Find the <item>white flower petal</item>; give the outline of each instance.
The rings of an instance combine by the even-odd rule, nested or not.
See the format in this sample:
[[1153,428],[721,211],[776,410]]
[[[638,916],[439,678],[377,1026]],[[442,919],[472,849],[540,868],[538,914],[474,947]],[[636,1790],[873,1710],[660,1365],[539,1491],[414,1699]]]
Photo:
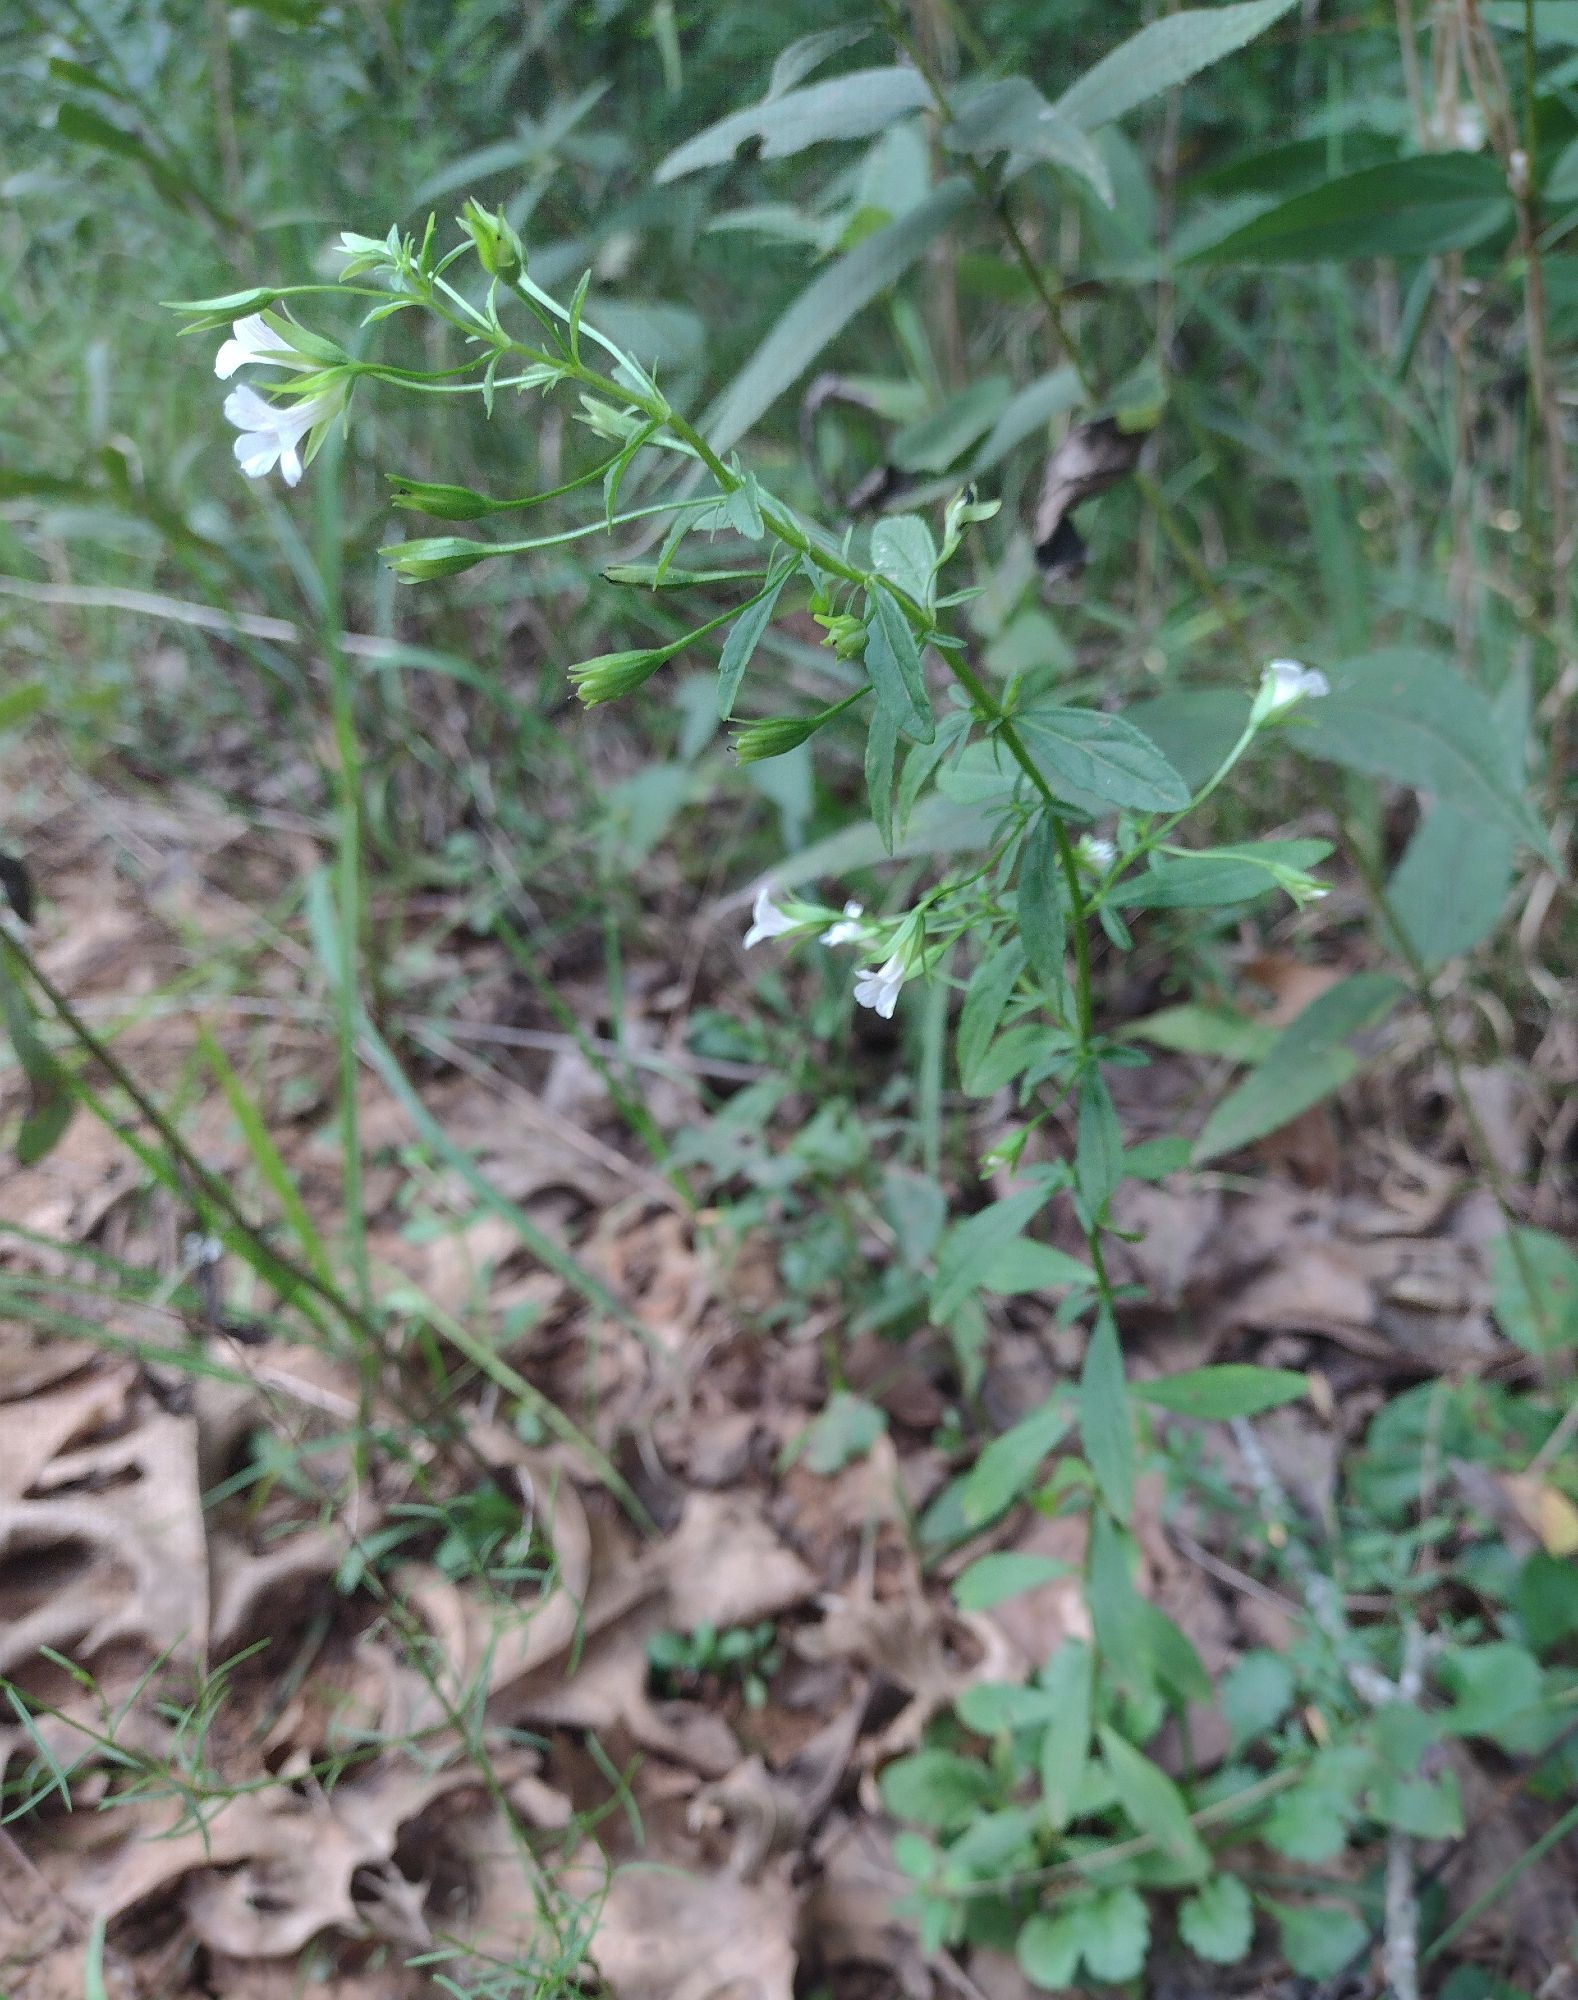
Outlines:
[[881,967],[857,974],[854,988],[854,998],[858,1004],[872,1008],[881,1018],[891,1019],[908,970],[907,961],[896,952]]
[[796,922],[773,903],[771,885],[763,884],[759,889],[753,906],[752,923],[744,938],[744,948],[749,949],[759,942],[796,929]]

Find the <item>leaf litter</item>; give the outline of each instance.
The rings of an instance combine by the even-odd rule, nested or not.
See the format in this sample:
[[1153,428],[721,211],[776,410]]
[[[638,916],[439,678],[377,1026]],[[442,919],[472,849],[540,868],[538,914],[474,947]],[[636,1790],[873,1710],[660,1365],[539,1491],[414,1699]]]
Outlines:
[[[406,1109],[368,1077],[360,1105],[373,1265],[420,1312],[491,1328],[502,1357],[618,1467],[649,1519],[637,1526],[584,1451],[501,1420],[498,1382],[475,1376],[464,1423],[468,1455],[506,1499],[513,1568],[501,1583],[407,1532],[417,1501],[456,1490],[460,1464],[418,1431],[396,1450],[407,1379],[385,1367],[370,1398],[353,1356],[271,1335],[250,1345],[170,1302],[191,1261],[177,1204],[146,1189],[113,1136],[80,1114],[46,1160],[0,1178],[5,1275],[69,1313],[44,1335],[16,1295],[0,1330],[0,1668],[19,1696],[0,1739],[12,1816],[0,1836],[0,1984],[9,2000],[77,1995],[93,1926],[102,1925],[108,1994],[418,1996],[463,1948],[568,1978],[584,1950],[614,2000],[786,2000],[818,1979],[834,1994],[1024,1996],[1024,1975],[1000,1952],[922,1953],[875,1779],[972,1685],[1020,1681],[1091,1626],[1081,1587],[1082,1524],[1017,1507],[937,1561],[917,1548],[912,1525],[958,1467],[932,1435],[953,1393],[945,1343],[849,1339],[846,1380],[881,1416],[850,1463],[811,1470],[793,1452],[832,1390],[818,1340],[753,1330],[776,1273],[727,1264],[622,1136],[597,1071],[569,1045],[534,1069],[429,1060],[420,1095],[497,1190],[609,1289],[622,1317],[598,1313],[449,1167],[417,1176],[401,1155],[419,1139]],[[1491,1314],[1485,1226],[1450,1169],[1399,1126],[1365,1132],[1366,1170],[1346,1172],[1332,1105],[1309,1113],[1300,1151],[1264,1147],[1265,1179],[1128,1182],[1118,1200],[1117,1279],[1147,1288],[1123,1329],[1137,1381],[1235,1354],[1311,1372],[1322,1395],[1261,1428],[1277,1477],[1319,1516],[1348,1427],[1386,1385],[1450,1367],[1473,1376],[1516,1364]],[[150,1004],[184,964],[170,912],[215,940],[237,935],[237,899],[222,887],[234,825],[118,802],[107,810],[153,859],[141,900],[107,862],[108,841],[51,828],[44,961],[80,1003],[123,1018],[117,1049],[157,1096],[177,1090],[191,1023]],[[1256,1586],[1143,1485],[1136,1514],[1141,1591],[1182,1626],[1214,1676],[1248,1650],[1287,1645],[1300,1607]],[[266,1000],[262,1088],[280,1148],[325,1234],[339,1222],[330,1041],[287,1005],[306,969],[275,957],[255,968]],[[996,1315],[981,1400],[1005,1428],[1072,1375],[1078,1351],[1028,1296]],[[651,1675],[651,1637],[766,1622],[784,1642],[759,1709],[716,1673],[664,1689]],[[1450,1896],[1460,1911],[1536,1837],[1540,1819],[1457,1746],[1468,1816],[1497,1807]],[[1572,1552],[1557,1490],[1537,1478],[1487,1474],[1476,1491],[1526,1546]],[[983,1610],[959,1609],[952,1585],[983,1554],[1039,1559],[1045,1579]],[[217,1093],[191,1105],[187,1135],[214,1170],[243,1179],[248,1157]],[[1507,1916],[1538,1939],[1561,1904],[1559,1873],[1528,1867]],[[1207,1769],[1230,1748],[1220,1717],[1198,1713],[1186,1754]],[[215,1014],[215,1032],[235,1064],[256,1063],[256,1022]],[[1130,1088],[1187,1094],[1196,1064],[1174,1057]],[[674,970],[654,963],[631,989],[662,995]],[[248,1307],[268,1330],[278,1303],[254,1283]],[[671,1085],[668,1115],[694,1115],[695,1097]],[[1143,1136],[1142,1097],[1121,1108]]]

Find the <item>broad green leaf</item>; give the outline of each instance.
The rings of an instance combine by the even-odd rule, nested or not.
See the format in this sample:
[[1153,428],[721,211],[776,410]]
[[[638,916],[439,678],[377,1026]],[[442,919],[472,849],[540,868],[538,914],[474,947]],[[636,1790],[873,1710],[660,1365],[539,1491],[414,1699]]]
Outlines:
[[1497,1741],[1510,1737],[1507,1747],[1527,1747],[1517,1742],[1522,1729],[1540,1713],[1545,1675],[1530,1651],[1509,1642],[1500,1641],[1460,1648],[1446,1655],[1439,1670],[1440,1678],[1454,1699],[1443,1720],[1455,1734],[1481,1736]]
[[1193,790],[1201,787],[1215,774],[1240,737],[1250,714],[1251,696],[1228,689],[1178,689],[1133,704],[1125,714],[1156,744]]
[[1230,1874],[1217,1874],[1180,1905],[1178,1916],[1180,1934],[1188,1947],[1199,1957],[1215,1964],[1233,1964],[1244,1958],[1250,1948],[1254,1928],[1253,1907],[1249,1893],[1240,1879]]
[[1104,1307],[1099,1313],[1084,1357],[1079,1394],[1079,1414],[1082,1445],[1106,1504],[1116,1518],[1126,1522],[1132,1510],[1135,1455],[1133,1424],[1118,1337],[1112,1313]]
[[1401,982],[1381,973],[1354,973],[1313,1000],[1280,1035],[1260,1065],[1213,1110],[1193,1150],[1196,1166],[1242,1147],[1280,1128],[1343,1085],[1362,1067],[1361,1058],[1349,1047],[1349,1038],[1375,1025],[1389,1014],[1406,991]]
[[1060,1833],[1073,1819],[1078,1791],[1089,1757],[1094,1686],[1094,1655],[1088,1643],[1077,1639],[1066,1639],[1042,1672],[1042,1685],[1057,1704],[1042,1740],[1040,1758],[1043,1810],[1048,1824]]
[[1187,1371],[1166,1378],[1135,1384],[1132,1393],[1139,1400],[1176,1413],[1198,1418],[1222,1420],[1253,1415],[1301,1398],[1308,1393],[1309,1377],[1294,1371],[1243,1364],[1220,1364]]
[[729,630],[720,655],[717,712],[720,717],[729,719],[743,677],[757,646],[772,620],[780,593],[787,578],[788,572],[757,601],[747,606]]
[[1121,1984],[1138,1978],[1143,1969],[1150,1943],[1150,1920],[1147,1906],[1138,1892],[1127,1886],[1100,1891],[1081,1907],[1076,1920],[1081,1953],[1088,1970],[1098,1982]]
[[1511,227],[1513,210],[1500,164],[1489,154],[1448,153],[1421,155],[1362,168],[1301,192],[1263,212],[1195,254],[1194,263],[1300,263],[1332,259],[1346,261],[1381,256],[1416,258],[1470,248]]
[[1043,1462],[1070,1431],[1073,1412],[1064,1396],[1055,1396],[989,1444],[966,1477],[961,1488],[961,1509],[965,1526],[979,1527],[994,1519],[1027,1492]]
[[738,441],[779,396],[808,370],[819,354],[864,306],[897,281],[959,215],[971,197],[969,182],[959,175],[942,183],[911,211],[870,235],[830,265],[799,295],[755,348],[751,359],[710,409],[700,426],[714,449],[722,452]]
[[955,1710],[967,1727],[983,1735],[1040,1727],[1051,1719],[1055,1711],[1054,1699],[1047,1689],[1016,1683],[979,1682],[967,1687],[955,1701]]
[[969,82],[955,92],[951,103],[952,119],[944,133],[944,142],[952,149],[980,159],[1005,151],[1013,155],[1005,170],[1010,179],[1039,160],[1065,169],[1084,181],[1109,208],[1114,204],[1112,181],[1105,159],[1082,127],[1062,111],[1055,109],[1027,77],[1017,77]]
[[1393,648],[1353,658],[1330,672],[1330,695],[1303,708],[1288,734],[1295,746],[1311,755],[1415,787],[1450,802],[1454,808],[1493,822],[1544,853],[1549,841],[1528,802],[1521,775],[1507,751],[1505,734],[1489,699],[1444,657],[1413,649]]
[[1294,1971],[1306,1979],[1328,1979],[1338,1974],[1370,1941],[1369,1927],[1350,1910],[1328,1903],[1277,1907],[1283,1953]]
[[1386,888],[1392,914],[1427,969],[1434,970],[1480,944],[1496,928],[1513,883],[1518,841],[1508,828],[1438,801],[1424,815]]
[[1093,710],[1042,703],[1015,717],[1015,726],[1030,755],[1055,794],[1072,789],[1108,803],[1144,811],[1176,811],[1189,805],[1189,788],[1152,742],[1123,717]]
[[1291,1668],[1281,1655],[1265,1649],[1257,1649],[1241,1655],[1221,1681],[1220,1705],[1231,1731],[1231,1747],[1235,1752],[1266,1737],[1292,1708],[1296,1686]]
[[936,725],[926,688],[922,658],[906,617],[892,593],[878,586],[870,591],[870,615],[864,661],[879,707],[893,718],[895,725],[917,740],[928,743],[935,735]]
[[1180,84],[1245,45],[1290,11],[1296,0],[1239,0],[1239,4],[1182,10],[1148,24],[1103,58],[1058,98],[1054,109],[1088,131],[1120,118],[1140,104]]
[[905,514],[883,518],[871,532],[871,555],[874,571],[919,605],[930,606],[938,557],[935,543],[927,523],[917,515]]
[[1492,1248],[1493,1304],[1496,1318],[1505,1335],[1530,1354],[1541,1355],[1578,1345],[1578,1256],[1567,1242],[1550,1232],[1525,1225],[1497,1239]]
[[830,1476],[867,1453],[887,1428],[886,1412],[862,1398],[840,1389],[832,1396],[807,1433],[802,1462],[813,1473]]
[[1103,1757],[1125,1810],[1138,1829],[1153,1836],[1167,1853],[1181,1863],[1205,1872],[1210,1866],[1209,1855],[1191,1823],[1187,1806],[1177,1786],[1161,1769],[1110,1726],[1103,1724],[1097,1729]]
[[979,963],[971,978],[960,1013],[955,1044],[961,1085],[967,1093],[976,1094],[973,1080],[1000,1023],[1026,962],[1024,945],[1011,938]]
[[1245,1064],[1261,1061],[1277,1043],[1277,1029],[1226,1010],[1197,1003],[1182,1003],[1128,1024],[1126,1034],[1178,1052],[1219,1057]]
[[982,1556],[968,1566],[953,1583],[953,1599],[961,1610],[974,1611],[986,1610],[1010,1599],[1072,1574],[1072,1565],[1058,1559],[1028,1552],[1006,1551]]
[[1578,1634],[1578,1563],[1541,1548],[1528,1557],[1520,1570],[1514,1602],[1525,1634],[1534,1652],[1545,1655]]
[[[1578,0],[1536,0],[1533,17],[1536,41],[1562,46],[1578,47]],[[1523,35],[1528,15],[1523,0],[1483,0],[1480,11],[1486,21],[1519,37]]]
[[1271,867],[1308,871],[1330,855],[1331,843],[1319,840],[1285,840],[1207,850],[1187,856],[1163,855],[1156,857],[1149,869],[1119,882],[1106,899],[1114,906],[1152,909],[1210,907],[1246,901],[1277,889]]
[[913,67],[894,66],[864,69],[784,92],[727,116],[676,148],[659,165],[654,176],[659,185],[704,168],[732,161],[740,146],[759,139],[761,158],[784,157],[824,142],[862,138],[886,128],[893,120],[932,103],[926,80]]
[[1080,1941],[1077,1927],[1067,1911],[1035,1913],[1027,1919],[1019,1931],[1015,1951],[1019,1967],[1031,1984],[1046,1991],[1061,1992],[1072,1986],[1080,1958]]
[[1448,1771],[1435,1778],[1386,1771],[1378,1775],[1367,1796],[1367,1812],[1384,1824],[1426,1840],[1453,1840],[1461,1838],[1464,1828],[1461,1799],[1455,1773]]
[[1175,1621],[1153,1604],[1143,1602],[1157,1685],[1179,1709],[1196,1702],[1208,1704],[1214,1699],[1214,1686],[1196,1647]]
[[1063,884],[1051,827],[1044,813],[1037,817],[1026,836],[1020,864],[1017,897],[1017,918],[1025,959],[1043,988],[1054,996],[1063,991],[1066,930]]
[[942,407],[896,431],[887,450],[890,462],[904,472],[943,472],[1000,420],[1013,392],[1010,378],[1004,374],[982,376],[951,397]]
[[924,1750],[886,1765],[878,1784],[885,1807],[896,1817],[944,1831],[971,1818],[996,1790],[996,1780],[983,1765],[940,1750]]

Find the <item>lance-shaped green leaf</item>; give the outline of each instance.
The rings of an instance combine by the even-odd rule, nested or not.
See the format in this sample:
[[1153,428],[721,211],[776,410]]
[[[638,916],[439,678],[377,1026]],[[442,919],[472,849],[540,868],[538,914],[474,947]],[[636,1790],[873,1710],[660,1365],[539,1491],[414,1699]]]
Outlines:
[[919,741],[930,742],[935,736],[936,726],[926,686],[921,654],[907,619],[895,598],[885,589],[876,585],[869,594],[869,619],[864,661],[878,704],[906,734]]
[[1079,1390],[1080,1431],[1085,1453],[1107,1506],[1118,1520],[1126,1522],[1132,1512],[1135,1459],[1133,1421],[1116,1328],[1111,1311],[1102,1307],[1086,1350]]
[[1451,153],[1420,155],[1361,168],[1290,196],[1198,250],[1189,263],[1285,264],[1389,256],[1409,259],[1471,248],[1512,227],[1514,212],[1500,163],[1488,155]]
[[1181,10],[1150,23],[1109,53],[1065,91],[1055,104],[1056,111],[1088,131],[1120,118],[1142,103],[1174,87],[1242,47],[1291,10],[1296,0],[1238,0],[1238,4]]
[[1186,1803],[1177,1787],[1165,1773],[1110,1726],[1102,1724],[1098,1731],[1104,1761],[1124,1808],[1139,1830],[1152,1836],[1169,1856],[1203,1877],[1210,1871],[1210,1856],[1192,1824]]
[[1037,818],[1026,837],[1020,865],[1017,895],[1018,926],[1026,960],[1042,986],[1055,996],[1063,991],[1066,936],[1064,889],[1052,828],[1045,813]]
[[715,450],[723,451],[736,442],[789,386],[809,369],[817,357],[858,312],[904,275],[965,208],[972,193],[967,179],[958,175],[945,181],[907,213],[867,237],[832,263],[799,295],[755,349],[750,361],[711,407],[701,427]]
[[778,598],[790,572],[786,572],[764,595],[744,608],[730,630],[721,653],[718,672],[717,713],[725,719],[731,715],[741,682],[759,643],[774,616]]
[[1244,1364],[1219,1364],[1137,1384],[1132,1392],[1137,1399],[1163,1409],[1195,1418],[1223,1420],[1254,1415],[1304,1397],[1309,1391],[1309,1377],[1295,1371]]
[[1316,998],[1282,1031],[1258,1067],[1214,1109],[1196,1143],[1192,1157],[1197,1165],[1235,1150],[1278,1129],[1346,1083],[1362,1067],[1362,1057],[1350,1045],[1349,1039],[1385,1019],[1406,991],[1401,982],[1387,975],[1371,972],[1352,975]]
[[785,92],[726,116],[679,146],[658,165],[655,177],[659,184],[732,160],[741,146],[759,140],[761,158],[783,157],[824,142],[862,138],[886,128],[893,120],[930,104],[930,91],[919,71],[906,65],[864,69]]
[[1090,1646],[1081,1640],[1065,1640],[1042,1672],[1042,1684],[1055,1703],[1054,1713],[1041,1742],[1040,1765],[1043,1810],[1049,1826],[1060,1833],[1074,1816],[1076,1799],[1089,1757],[1093,1712],[1094,1656]]

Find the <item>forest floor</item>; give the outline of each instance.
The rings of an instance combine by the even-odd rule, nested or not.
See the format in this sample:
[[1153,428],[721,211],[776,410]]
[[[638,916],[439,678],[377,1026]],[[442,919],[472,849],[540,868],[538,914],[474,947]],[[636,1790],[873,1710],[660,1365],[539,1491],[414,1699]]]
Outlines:
[[[372,1284],[393,1334],[385,1354],[286,1336],[268,1290],[202,1239],[117,1133],[82,1113],[39,1164],[0,1170],[6,1308],[0,1331],[0,1667],[33,1704],[0,1727],[0,1769],[34,1789],[0,1836],[0,1987],[7,1999],[206,1994],[237,2000],[522,1991],[572,1987],[585,1949],[617,2000],[789,2000],[790,1993],[1020,2000],[1032,1990],[1006,1951],[921,1952],[876,1779],[974,1681],[1018,1681],[1090,1624],[1079,1581],[1083,1522],[1021,1505],[965,1544],[930,1548],[915,1524],[969,1453],[947,1344],[843,1327],[836,1297],[785,1315],[771,1238],[723,1234],[636,1150],[595,1065],[489,943],[448,932],[440,979],[457,1005],[387,1018],[426,1118],[369,1064],[359,1082],[360,1188]],[[1312,1396],[1256,1425],[1270,1464],[1306,1522],[1332,1518],[1346,1456],[1387,1398],[1430,1378],[1520,1383],[1533,1365],[1494,1323],[1487,1249],[1503,1219],[1467,1171],[1450,1101],[1424,1040],[1259,1148],[1245,1170],[1128,1184],[1117,1278],[1148,1290],[1122,1330],[1137,1378],[1232,1359],[1309,1371]],[[161,793],[51,769],[26,847],[44,902],[34,938],[42,966],[247,1207],[270,1212],[257,1151],[196,1048],[199,1021],[223,1048],[325,1243],[341,1238],[346,1194],[330,1004],[300,937],[262,916],[317,852],[287,811],[228,816],[198,787]],[[1266,1524],[1245,1533],[1167,1497],[1159,1473],[1141,1484],[1142,1589],[1182,1626],[1215,1676],[1249,1648],[1285,1648],[1306,1613]],[[697,1062],[683,1036],[698,995],[748,1005],[733,908],[676,928],[671,956],[625,968],[632,1015],[617,1026],[652,1118],[673,1133],[750,1066]],[[1549,1823],[1492,1755],[1455,1746],[1467,1836],[1419,1851],[1450,1916],[1468,1910]],[[1080,1338],[1034,1293],[996,1308],[976,1410],[988,1431],[1007,1427],[1077,1374]],[[1527,1867],[1461,1946],[1534,1986],[1564,1959],[1573,1868],[1560,1847]],[[1478,1113],[1510,1176],[1534,1186],[1553,1104],[1512,1060],[1471,1073]],[[1449,1461],[1441,1469],[1520,1551],[1549,1535],[1538,1478]],[[1167,1054],[1133,1078],[1128,1129],[1166,1131],[1212,1081],[1205,1059]],[[1266,1953],[1210,1974],[1180,1951],[1153,1966],[1156,1993],[1307,1993]],[[952,1585],[986,1551],[1050,1556],[1068,1569],[988,1609],[959,1607]],[[1249,968],[1282,1020],[1336,973],[1288,957]],[[430,1510],[479,1493],[476,1537],[514,1564],[457,1562]],[[601,982],[562,976],[558,991],[585,1030],[610,1037]],[[1252,1490],[1226,1428],[1196,1426],[1215,1474]],[[835,1389],[882,1413],[857,1437],[817,1420]],[[1186,1751],[1200,1769],[1228,1752],[1222,1717],[1202,1711]],[[1300,1869],[1264,1852],[1257,1865],[1298,1892]],[[12,1121],[24,1084],[7,1072],[0,1117]]]

